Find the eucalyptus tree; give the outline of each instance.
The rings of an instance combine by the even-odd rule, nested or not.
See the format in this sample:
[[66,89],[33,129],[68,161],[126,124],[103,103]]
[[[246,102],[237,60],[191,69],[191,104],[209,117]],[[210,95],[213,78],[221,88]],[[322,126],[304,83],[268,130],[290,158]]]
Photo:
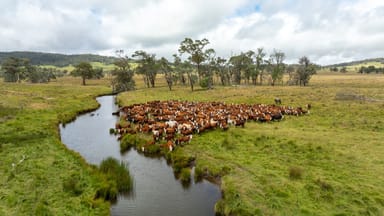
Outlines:
[[164,76],[165,78],[170,91],[172,90],[173,83],[174,79],[174,76],[172,72],[173,70],[171,66],[169,61],[166,58],[162,57],[158,62],[160,70],[164,73]]
[[255,76],[256,70],[253,60],[253,56],[256,54],[252,51],[250,50],[245,53],[244,54],[243,62],[244,66],[244,71],[243,76],[245,80],[246,84],[249,84],[250,78]]
[[188,60],[196,65],[199,78],[201,78],[201,67],[202,63],[206,61],[207,55],[206,51],[204,50],[205,46],[209,44],[209,40],[205,38],[201,40],[193,40],[190,38],[185,38],[181,43],[179,48],[178,50],[181,55],[185,53],[189,54]]
[[230,83],[230,79],[229,74],[227,68],[227,60],[223,58],[219,57],[217,57],[216,59],[215,57],[214,64],[215,65],[214,69],[216,73],[216,74],[220,79],[221,85],[226,85]]
[[86,85],[86,84],[85,80],[88,79],[94,78],[95,74],[95,72],[92,66],[89,62],[81,62],[76,65],[75,64],[75,68],[71,73],[72,76],[80,76],[82,79],[82,85]]
[[182,67],[183,65],[181,58],[176,54],[173,54],[174,59],[173,63],[173,67],[175,72],[176,80],[175,78],[175,83],[176,85],[179,80],[182,85],[186,85],[187,81],[187,78],[185,76],[185,72],[186,72],[184,68]]
[[132,90],[136,89],[135,88],[135,82],[133,78],[134,74],[134,72],[131,68],[130,64],[130,60],[128,56],[124,56],[124,52],[123,50],[119,50],[115,52],[118,56],[118,61],[117,59],[114,63],[115,67],[112,71],[112,76],[114,76],[111,82],[113,90],[114,93]]
[[255,55],[255,72],[252,77],[252,81],[255,86],[257,82],[257,78],[259,75],[260,79],[260,83],[262,86],[263,78],[263,74],[265,66],[265,61],[264,57],[266,56],[266,53],[265,53],[263,48],[259,48],[258,47],[257,52]]
[[285,66],[284,62],[285,58],[285,56],[284,52],[280,51],[274,50],[273,54],[271,54],[269,62],[271,67],[271,81],[272,79],[271,85],[274,86],[277,80],[282,80],[284,74]]
[[242,54],[233,56],[230,57],[229,61],[230,65],[233,75],[233,83],[239,85],[241,82],[241,72],[244,66],[243,65],[243,52]]
[[206,61],[207,59],[206,69],[204,73],[203,74],[204,78],[203,78],[207,83],[206,82],[207,86],[206,86],[208,89],[212,89],[213,81],[213,72],[215,68],[215,59],[216,53],[214,49],[208,49],[205,51]]
[[254,71],[253,61],[252,57],[254,53],[253,51],[247,51],[249,52],[238,54],[240,55],[232,56],[229,60],[233,70],[234,80],[235,85],[236,84],[240,84],[243,76],[247,83],[248,83],[252,72],[253,69]]
[[131,56],[136,59],[137,63],[139,64],[136,68],[136,72],[139,74],[143,75],[144,81],[148,88],[151,87],[155,87],[155,83],[158,67],[156,63],[156,61],[155,54],[149,54],[144,51],[140,50],[139,51],[135,51],[135,53]]
[[310,79],[312,75],[316,74],[316,66],[312,63],[310,61],[308,57],[304,56],[299,59],[299,66],[296,73],[297,73],[298,80],[300,87],[301,85],[305,86],[308,84]]

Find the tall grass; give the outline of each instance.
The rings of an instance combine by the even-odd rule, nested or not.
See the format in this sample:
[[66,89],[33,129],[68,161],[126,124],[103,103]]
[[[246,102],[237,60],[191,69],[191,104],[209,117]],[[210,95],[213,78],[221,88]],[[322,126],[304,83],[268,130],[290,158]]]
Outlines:
[[90,82],[89,86],[81,86],[77,80],[69,78],[77,82],[71,82],[65,78],[48,84],[10,83],[0,83],[0,90],[0,156],[1,160],[0,165],[0,215],[109,215],[109,204],[102,200],[95,200],[94,197],[99,187],[100,182],[106,181],[104,177],[98,174],[95,168],[87,165],[80,155],[67,149],[60,141],[58,126],[59,122],[67,122],[76,117],[77,113],[86,110],[95,109],[98,105],[94,98],[98,95],[110,92],[106,82],[102,80]]

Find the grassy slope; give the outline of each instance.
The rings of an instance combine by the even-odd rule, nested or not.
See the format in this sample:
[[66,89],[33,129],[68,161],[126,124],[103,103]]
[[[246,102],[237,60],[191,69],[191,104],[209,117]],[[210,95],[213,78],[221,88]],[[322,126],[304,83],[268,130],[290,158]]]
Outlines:
[[[67,79],[64,84],[60,79],[57,83],[45,84],[20,84],[0,83],[0,159],[0,215],[109,215],[109,209],[107,203],[92,200],[100,178],[96,176],[92,168],[87,165],[80,156],[66,149],[60,141],[58,130],[59,120],[67,121],[75,116],[78,111],[89,109],[95,109],[98,105],[93,98],[97,95],[107,93],[111,91],[100,81],[89,81],[89,86],[80,86],[80,79]],[[63,183],[71,177],[76,175],[83,190],[82,194],[77,196],[63,190]],[[25,160],[19,161],[25,156]]]
[[[268,86],[246,87],[227,87],[206,91],[200,90],[192,92],[187,88],[176,88],[170,93],[165,86],[152,89],[144,89],[126,93],[119,96],[120,103],[127,104],[156,100],[176,99],[180,100],[221,101],[240,103],[272,103],[275,96],[282,98],[284,105],[302,106],[310,102],[313,106],[310,115],[298,117],[287,117],[284,121],[264,124],[256,123],[247,123],[245,128],[231,128],[228,132],[214,131],[195,136],[190,145],[178,150],[182,153],[197,156],[197,168],[208,169],[213,173],[229,173],[223,177],[221,185],[225,198],[216,205],[216,209],[226,214],[251,215],[261,214],[266,215],[360,215],[364,214],[381,215],[384,211],[384,171],[383,166],[384,142],[384,126],[383,122],[384,110],[384,93],[381,89],[384,85],[384,75],[352,75],[320,75],[314,76],[309,87]],[[335,100],[336,94],[351,92],[381,101]],[[290,168],[301,168],[301,178],[294,180],[289,177]]]
[[[348,66],[346,66],[347,71],[350,72],[355,72],[357,73],[362,66],[366,67],[371,66],[375,66],[376,68],[380,68],[384,67],[384,64],[380,62],[376,61],[367,61],[367,62],[356,64]],[[338,67],[339,71],[342,67]]]
[[[90,62],[93,67],[96,68],[101,68],[105,71],[110,71],[114,69],[115,65],[111,64],[104,64],[100,62]],[[59,67],[52,65],[41,65],[41,67],[46,68],[54,68],[60,70],[65,70],[70,71],[74,70],[75,67],[73,65],[69,65],[64,67]]]

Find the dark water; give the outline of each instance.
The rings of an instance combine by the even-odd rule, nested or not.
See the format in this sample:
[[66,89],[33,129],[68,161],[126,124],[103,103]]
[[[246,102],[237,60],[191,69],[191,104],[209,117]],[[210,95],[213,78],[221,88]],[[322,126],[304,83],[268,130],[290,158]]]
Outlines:
[[130,172],[134,180],[134,189],[131,195],[127,196],[121,196],[116,204],[111,207],[111,215],[141,215],[145,216],[154,215],[181,215],[185,216],[190,215],[214,215],[214,205],[221,196],[219,187],[207,181],[203,181],[199,183],[192,182],[188,188],[183,187],[181,183],[175,179],[172,169],[163,158],[150,158],[142,155],[133,150],[121,155],[119,149],[119,144],[116,140],[115,136],[109,134],[109,128],[113,128],[118,118],[110,114],[118,109],[114,102],[114,96],[104,96],[96,99],[102,105],[98,110],[78,117],[74,122],[68,124],[63,127],[60,124],[61,140],[69,148],[79,152],[89,163],[98,165],[104,159],[111,156],[120,160],[128,162]]

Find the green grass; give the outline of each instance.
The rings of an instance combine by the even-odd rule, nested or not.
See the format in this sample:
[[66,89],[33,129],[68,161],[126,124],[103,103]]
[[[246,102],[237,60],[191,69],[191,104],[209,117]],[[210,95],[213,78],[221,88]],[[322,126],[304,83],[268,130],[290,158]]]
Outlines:
[[[104,72],[105,71],[112,71],[115,67],[115,65],[113,64],[106,64],[99,62],[90,62],[90,63],[93,67],[94,68],[102,68]],[[53,65],[42,65],[39,67],[46,68],[52,68],[64,71],[65,70],[69,72],[75,69],[74,65],[70,65],[62,67],[58,67]],[[137,65],[132,63],[132,66],[134,67]]]
[[[245,86],[233,87],[217,87],[213,90],[197,90],[192,92],[186,87],[176,87],[170,92],[162,82],[154,89],[141,89],[119,95],[118,102],[125,105],[155,100],[166,100],[170,99],[198,101],[224,101],[228,103],[273,103],[274,97],[280,97],[284,105],[303,106],[309,102],[312,106],[311,114],[299,117],[287,116],[282,122],[264,123],[247,123],[245,128],[231,128],[226,132],[218,130],[195,136],[191,143],[174,152],[173,158],[190,156],[195,159],[196,168],[199,174],[215,180],[218,176],[222,176],[220,185],[224,196],[215,206],[216,211],[226,215],[382,215],[384,211],[384,160],[382,156],[384,152],[384,91],[384,75],[337,74],[333,75],[322,74],[314,76],[308,87],[277,86],[273,87],[265,86],[249,87]],[[340,99],[335,95],[352,93],[365,96],[361,97]],[[185,166],[175,166],[180,170]]]
[[109,204],[104,201],[94,199],[96,192],[104,181],[105,177],[98,172],[96,168],[88,165],[78,154],[67,149],[60,141],[58,126],[59,122],[66,122],[74,118],[78,112],[97,108],[98,104],[94,99],[97,95],[109,93],[110,89],[99,81],[92,81],[89,86],[75,85],[71,83],[64,83],[60,79],[56,82],[48,84],[6,83],[0,83],[0,159],[0,215],[109,215]]

